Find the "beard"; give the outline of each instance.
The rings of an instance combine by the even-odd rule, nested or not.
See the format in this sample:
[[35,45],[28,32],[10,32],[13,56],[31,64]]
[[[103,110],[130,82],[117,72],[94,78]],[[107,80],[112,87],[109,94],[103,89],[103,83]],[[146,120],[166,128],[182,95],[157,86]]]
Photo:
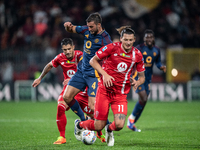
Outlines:
[[146,42],[146,46],[149,48],[152,48],[153,46],[153,42],[149,43],[150,42]]

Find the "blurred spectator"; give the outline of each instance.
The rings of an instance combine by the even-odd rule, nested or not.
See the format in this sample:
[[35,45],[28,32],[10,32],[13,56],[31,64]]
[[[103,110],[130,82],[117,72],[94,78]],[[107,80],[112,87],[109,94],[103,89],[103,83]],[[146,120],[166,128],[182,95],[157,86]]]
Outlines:
[[27,17],[26,20],[25,24],[23,26],[23,32],[26,43],[30,44],[32,39],[32,37],[34,33],[34,25],[33,21],[31,17]]
[[191,76],[191,79],[196,81],[200,81],[200,71],[198,67],[196,70],[195,69]]
[[[98,0],[94,1],[90,0],[85,1],[79,0],[68,1],[64,0],[55,1],[25,0],[0,0],[0,45],[1,51],[0,60],[3,64],[15,51],[15,56],[21,56],[25,57],[38,58],[35,65],[39,68],[42,63],[52,57],[59,51],[60,45],[59,41],[65,37],[69,37],[73,38],[77,49],[82,49],[82,36],[68,33],[64,31],[63,22],[69,21],[75,24],[85,24],[85,18],[92,12],[100,12],[104,20],[102,24],[113,38],[117,35],[116,28],[125,25],[131,25],[136,32],[136,41],[135,45],[143,41],[143,33],[146,28],[154,30],[156,37],[156,42],[163,51],[168,48],[174,46],[178,46],[184,48],[190,47],[193,48],[200,47],[200,1],[196,0],[187,1],[183,0],[164,0],[160,1],[156,0],[149,1],[137,0],[127,0],[123,1],[117,0]],[[17,57],[13,60],[12,64],[21,66],[22,60]],[[18,67],[14,67],[14,72],[20,72],[22,68]],[[43,56],[44,60],[37,56]],[[24,68],[28,68],[29,62]],[[160,58],[165,59],[165,56]]]
[[9,40],[9,32],[8,28],[5,28],[5,29],[2,34],[1,37],[1,49],[6,49],[7,48],[9,43],[8,44]]
[[36,35],[40,37],[43,36],[46,31],[48,27],[47,24],[42,21],[42,19],[37,23],[35,25],[35,29]]
[[5,83],[13,81],[13,67],[11,62],[10,61],[6,61],[1,67],[0,73],[1,73],[2,82]]

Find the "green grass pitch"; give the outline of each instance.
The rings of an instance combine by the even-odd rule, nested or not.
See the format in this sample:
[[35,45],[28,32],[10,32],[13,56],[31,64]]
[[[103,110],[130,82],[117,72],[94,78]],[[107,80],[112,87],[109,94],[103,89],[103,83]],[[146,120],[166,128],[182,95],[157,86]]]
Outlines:
[[[190,102],[192,103],[184,102],[148,102],[144,111],[140,119],[136,124],[142,131],[141,133],[133,132],[126,128],[126,124],[120,132],[114,131],[115,141],[115,145],[112,147],[108,147],[106,143],[101,143],[99,139],[92,145],[85,145],[81,142],[76,140],[74,136],[74,120],[78,117],[70,110],[66,112],[67,120],[66,135],[67,143],[62,145],[52,145],[59,135],[56,124],[56,118],[57,102],[39,102],[33,103],[29,101],[17,103],[13,102],[0,102],[0,150],[16,150],[14,149],[23,150],[57,150],[61,149],[72,150],[97,150],[95,149],[104,150],[140,150],[151,149],[149,150],[164,149],[168,150],[175,149],[183,149],[187,150],[192,149],[200,149],[200,102]],[[129,101],[128,106],[128,115],[130,114],[136,102]],[[113,121],[112,111],[109,115],[109,120]]]

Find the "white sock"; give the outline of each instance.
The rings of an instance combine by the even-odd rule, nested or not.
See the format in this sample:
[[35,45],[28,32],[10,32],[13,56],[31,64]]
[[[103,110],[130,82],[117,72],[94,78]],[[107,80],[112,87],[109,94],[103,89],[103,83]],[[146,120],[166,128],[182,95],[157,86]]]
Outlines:
[[131,119],[135,120],[135,116],[132,115],[132,114],[128,117]]

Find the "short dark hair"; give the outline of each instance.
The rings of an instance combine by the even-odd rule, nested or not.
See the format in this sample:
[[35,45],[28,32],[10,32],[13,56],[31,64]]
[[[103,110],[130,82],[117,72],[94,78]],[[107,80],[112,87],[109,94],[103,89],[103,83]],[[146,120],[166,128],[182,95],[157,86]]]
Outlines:
[[132,28],[131,30],[131,26],[121,26],[120,28],[116,29],[120,35],[120,37],[123,37],[124,33],[129,34],[134,34],[135,37],[135,32]]
[[149,29],[146,29],[144,33],[144,37],[146,33],[147,34],[153,34],[154,37],[154,33],[153,30]]
[[71,44],[69,45],[73,46],[73,40],[70,38],[64,38],[61,42],[61,46]]
[[100,14],[97,12],[94,13],[90,14],[88,18],[87,17],[86,22],[89,22],[94,21],[95,24],[101,23],[100,24],[102,23],[102,19]]

